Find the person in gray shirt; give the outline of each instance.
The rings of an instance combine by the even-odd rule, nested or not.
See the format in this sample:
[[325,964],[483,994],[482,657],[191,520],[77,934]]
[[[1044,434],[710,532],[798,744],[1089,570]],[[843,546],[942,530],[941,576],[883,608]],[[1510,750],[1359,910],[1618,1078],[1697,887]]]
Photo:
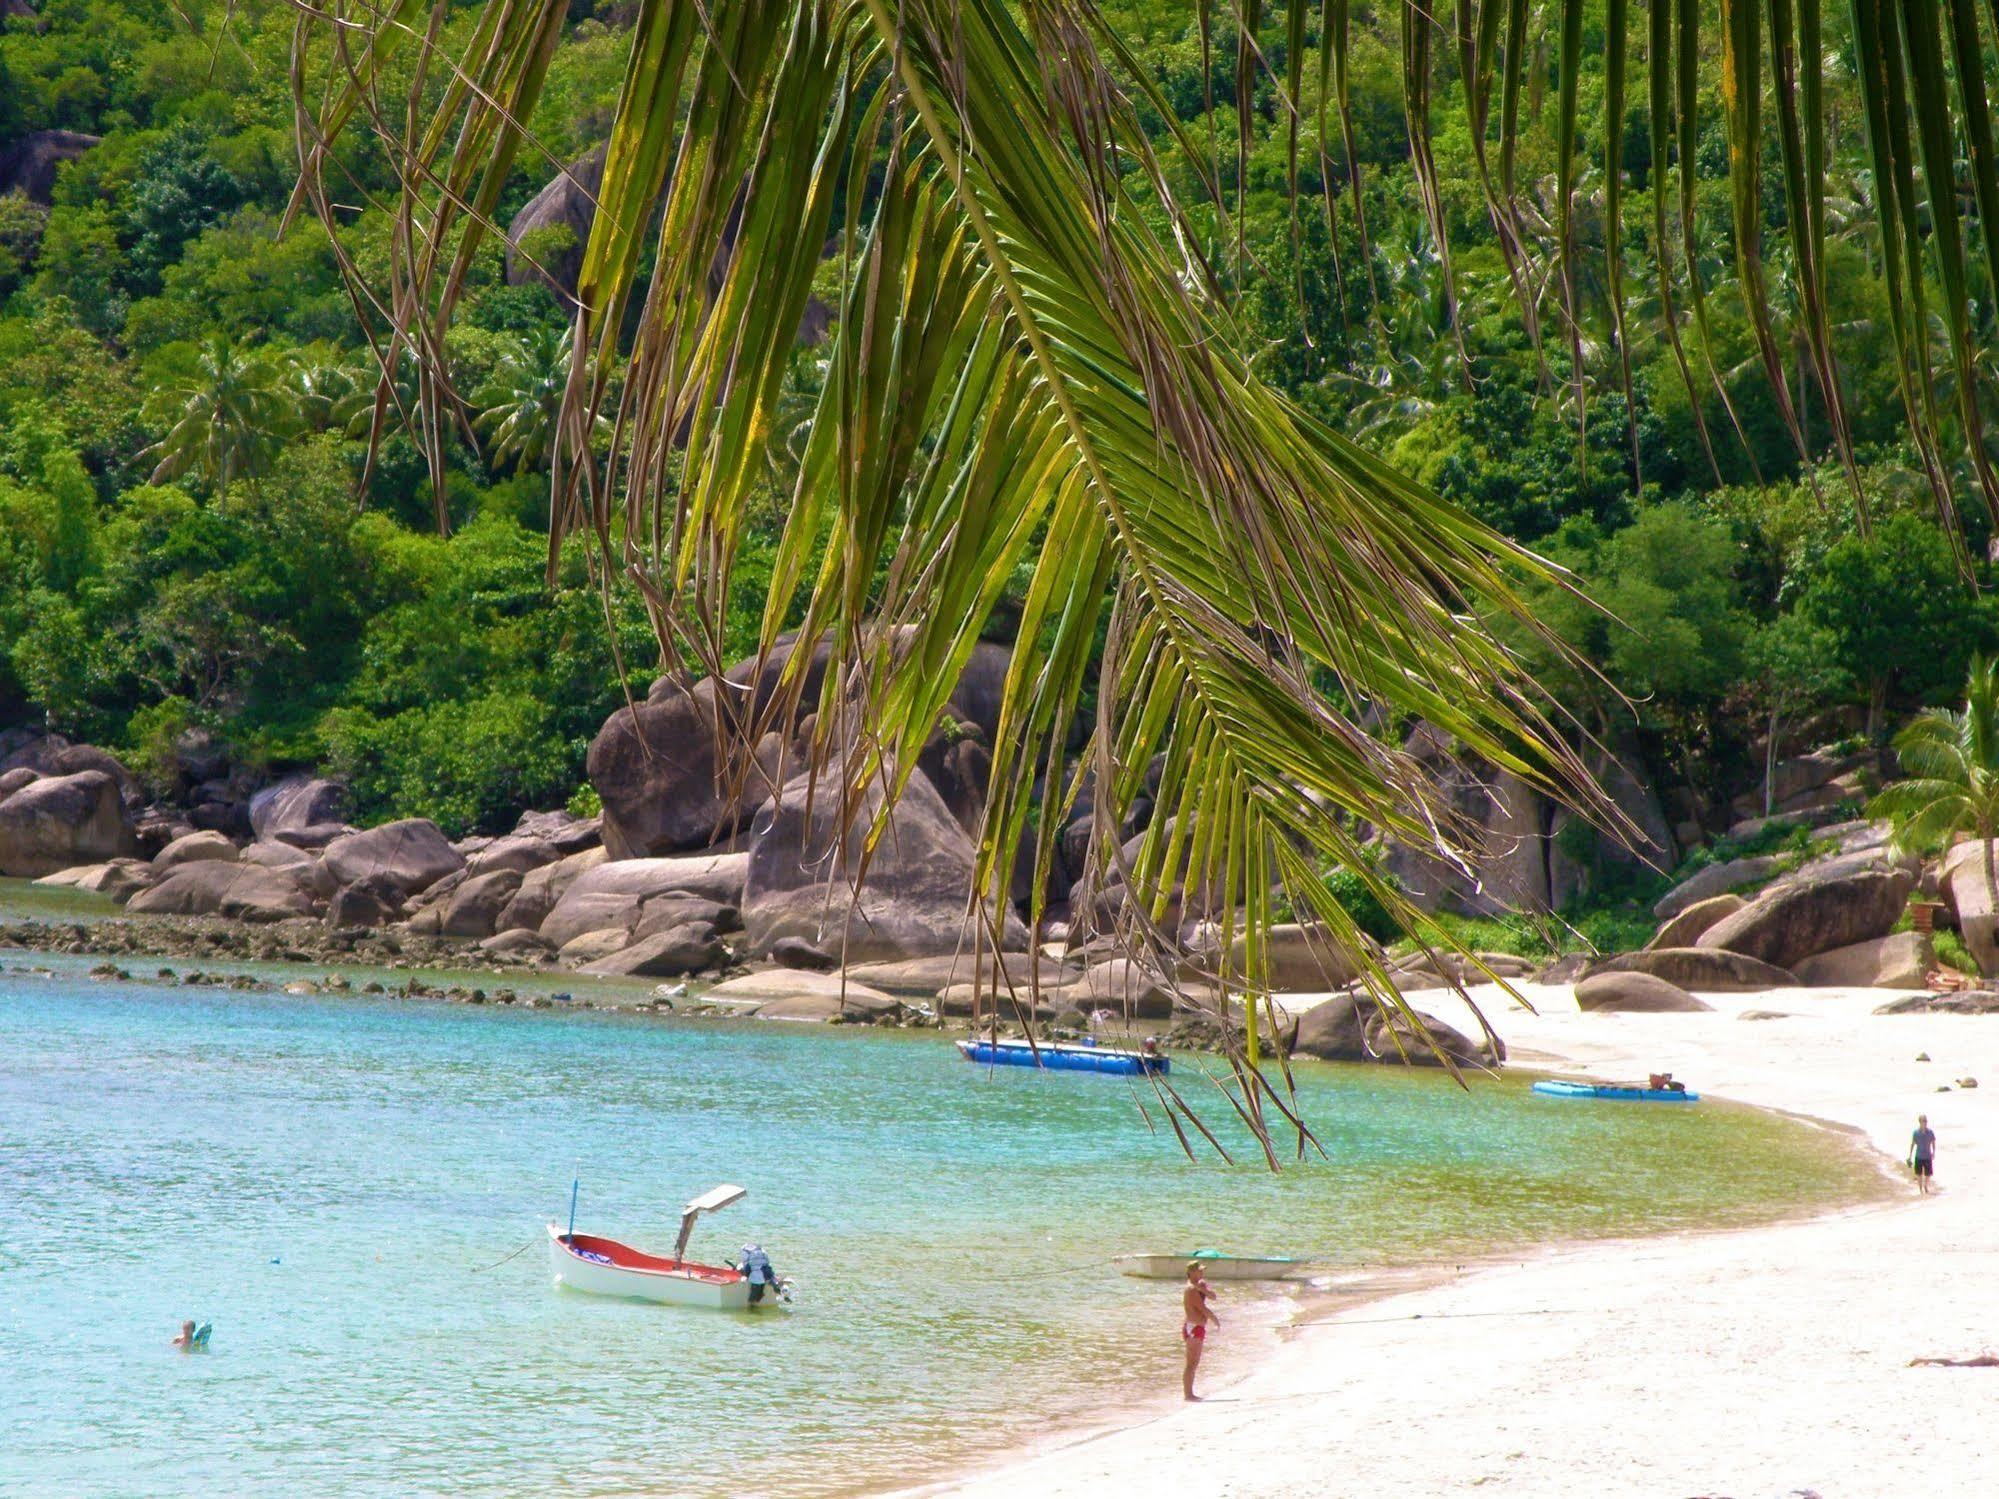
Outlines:
[[1929,1127],[1926,1115],[1919,1115],[1918,1125],[1912,1136],[1907,1160],[1913,1170],[1919,1190],[1924,1196],[1932,1191],[1933,1168],[1936,1151],[1936,1136]]

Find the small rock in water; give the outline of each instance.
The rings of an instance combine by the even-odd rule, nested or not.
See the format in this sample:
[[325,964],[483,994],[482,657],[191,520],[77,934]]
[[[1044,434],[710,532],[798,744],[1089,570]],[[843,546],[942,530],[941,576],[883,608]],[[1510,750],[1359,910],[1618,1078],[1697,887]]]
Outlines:
[[1927,1052],[1919,1052],[1916,1056],[1914,1060],[1918,1062],[1929,1062],[1931,1059]]
[[286,994],[295,995],[314,995],[320,992],[318,986],[309,981],[295,980],[285,984],[282,989]]
[[1975,1089],[1979,1086],[1976,1077],[1967,1076],[1956,1080],[1956,1086],[1961,1089]]
[[362,992],[366,994],[381,994],[386,992],[384,985],[380,981],[370,980],[363,987]]
[[1941,1093],[1952,1091],[1951,1087],[1948,1083],[1943,1085],[1938,1085],[1935,1091]]

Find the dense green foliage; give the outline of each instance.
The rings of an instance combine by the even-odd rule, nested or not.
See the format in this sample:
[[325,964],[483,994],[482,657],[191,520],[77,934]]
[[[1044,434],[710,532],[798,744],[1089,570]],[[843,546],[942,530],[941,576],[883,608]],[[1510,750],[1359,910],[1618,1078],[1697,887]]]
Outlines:
[[[561,301],[542,285],[509,286],[493,244],[475,258],[448,346],[467,418],[450,426],[447,493],[436,496],[399,388],[371,463],[376,377],[326,231],[308,216],[276,234],[295,175],[288,67],[294,12],[269,0],[229,7],[148,0],[52,0],[0,31],[0,143],[41,128],[89,131],[103,141],[60,172],[49,206],[0,197],[0,726],[30,721],[123,748],[165,777],[179,729],[208,726],[255,760],[322,763],[353,779],[365,814],[428,812],[453,829],[497,826],[523,805],[569,798],[589,734],[621,697],[616,658],[641,679],[658,664],[650,628],[629,598],[601,595],[573,550],[547,588],[545,458],[568,350]],[[1580,441],[1565,336],[1531,344],[1485,214],[1455,74],[1439,47],[1434,140],[1454,254],[1449,285],[1412,188],[1394,14],[1355,20],[1355,159],[1305,119],[1298,212],[1288,191],[1287,119],[1268,76],[1238,99],[1233,36],[1222,26],[1206,59],[1192,8],[1149,0],[1106,5],[1191,138],[1214,142],[1228,210],[1202,209],[1199,176],[1183,164],[1177,188],[1210,230],[1206,251],[1246,307],[1262,372],[1394,464],[1566,566],[1603,610],[1550,586],[1537,616],[1595,669],[1577,673],[1534,637],[1514,642],[1592,733],[1635,724],[1652,770],[1719,801],[1763,773],[1762,744],[1844,705],[1865,730],[1950,693],[1999,625],[1930,513],[1930,490],[1904,438],[1861,132],[1836,127],[1828,187],[1841,209],[1828,246],[1831,319],[1847,328],[1845,381],[1871,528],[1863,535],[1802,378],[1797,397],[1818,449],[1804,465],[1779,420],[1733,280],[1724,139],[1703,138],[1696,166],[1711,334],[1687,350],[1728,392],[1691,405],[1666,340],[1643,334],[1619,351],[1601,278],[1583,288],[1582,357],[1607,370],[1628,353],[1635,409],[1616,394],[1592,400]],[[624,33],[582,3],[532,124],[544,150],[523,152],[498,207],[504,224],[552,173],[601,139],[624,62]],[[788,429],[773,453],[769,524],[747,544],[739,645],[746,645],[798,441]],[[1520,152],[1523,183],[1551,177],[1555,135],[1546,62],[1528,91]],[[371,205],[344,214],[339,248],[365,270],[387,263],[392,215]],[[1656,184],[1640,102],[1623,138],[1623,189],[1642,205]],[[378,205],[394,185],[382,160],[355,146],[342,202]],[[1773,234],[1765,273],[1780,320],[1796,310],[1786,251]],[[1629,295],[1644,298],[1656,249],[1635,235],[1624,245]],[[1600,34],[1584,46],[1584,92],[1602,91]],[[1280,77],[1289,41],[1275,24],[1260,39]],[[1254,126],[1244,172],[1234,160],[1239,108]],[[1345,194],[1358,168],[1368,244]],[[820,376],[806,351],[793,382],[807,396]],[[1848,56],[1846,22],[1828,17],[1828,46]],[[1770,230],[1786,211],[1774,182],[1762,206]],[[1986,538],[1964,504],[1973,557]],[[1836,76],[1833,110],[1857,108]]]

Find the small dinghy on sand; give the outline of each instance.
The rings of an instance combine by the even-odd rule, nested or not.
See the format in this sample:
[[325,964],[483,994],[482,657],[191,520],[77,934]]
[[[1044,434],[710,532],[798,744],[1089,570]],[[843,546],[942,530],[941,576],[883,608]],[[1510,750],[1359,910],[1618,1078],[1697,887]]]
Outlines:
[[1565,1080],[1540,1080],[1532,1084],[1532,1093],[1544,1097],[1567,1099],[1589,1099],[1675,1103],[1690,1103],[1698,1101],[1699,1094],[1681,1088],[1654,1088],[1643,1086],[1587,1083]]
[[1134,1253],[1115,1256],[1112,1262],[1124,1275],[1148,1279],[1177,1280],[1183,1278],[1190,1263],[1200,1263],[1207,1279],[1218,1281],[1280,1280],[1298,1278],[1310,1272],[1310,1262],[1293,1257],[1236,1255],[1210,1248],[1186,1253]]
[[1170,1071],[1170,1060],[1155,1049],[1138,1051],[1098,1046],[1092,1043],[1030,1043],[1025,1040],[968,1039],[954,1043],[966,1059],[983,1065],[1035,1067],[1056,1071],[1081,1071],[1130,1076],[1152,1073],[1165,1074]]
[[687,1245],[699,1215],[726,1207],[747,1195],[742,1186],[721,1185],[687,1203],[672,1256],[657,1256],[608,1238],[574,1232],[574,1192],[569,1232],[552,1223],[547,1228],[554,1284],[590,1294],[720,1310],[747,1310],[762,1300],[786,1297],[785,1283],[770,1272],[767,1258],[761,1257],[761,1283],[737,1267],[702,1264],[685,1259]]

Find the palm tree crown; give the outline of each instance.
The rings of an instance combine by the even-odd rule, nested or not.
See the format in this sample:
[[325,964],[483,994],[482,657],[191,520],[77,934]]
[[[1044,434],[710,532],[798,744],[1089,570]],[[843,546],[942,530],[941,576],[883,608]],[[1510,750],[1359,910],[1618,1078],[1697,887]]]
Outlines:
[[1999,663],[1979,655],[1971,661],[1963,710],[1930,709],[1917,716],[1895,737],[1894,746],[1907,778],[1881,792],[1866,809],[1870,817],[1891,820],[1895,845],[1903,851],[1925,853],[1947,848],[1966,833],[1982,844],[1981,858],[1992,910],[1999,911],[1999,878],[1992,841],[1999,833]]

